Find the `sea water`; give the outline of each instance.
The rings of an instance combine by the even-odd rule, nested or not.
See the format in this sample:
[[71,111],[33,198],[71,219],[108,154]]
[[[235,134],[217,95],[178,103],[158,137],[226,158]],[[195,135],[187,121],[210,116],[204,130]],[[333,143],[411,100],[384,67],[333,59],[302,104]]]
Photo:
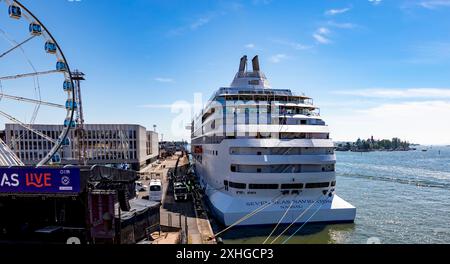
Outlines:
[[[337,152],[337,191],[338,195],[355,206],[357,210],[357,215],[354,224],[336,224],[332,225],[316,224],[309,224],[302,228],[288,243],[450,243],[450,147],[418,147],[417,151],[397,152],[369,152],[365,153],[347,152]],[[272,231],[273,227],[248,227],[232,229],[222,236],[225,243],[262,243]],[[276,241],[278,243],[283,241],[299,227],[293,227],[287,234]],[[279,228],[275,235],[283,230],[285,228]],[[215,226],[216,232],[221,227]]]

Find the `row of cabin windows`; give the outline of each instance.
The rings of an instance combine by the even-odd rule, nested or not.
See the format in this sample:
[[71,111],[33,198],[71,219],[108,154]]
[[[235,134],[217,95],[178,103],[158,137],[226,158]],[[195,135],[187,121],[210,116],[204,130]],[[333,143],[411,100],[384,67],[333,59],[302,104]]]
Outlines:
[[230,168],[231,172],[244,173],[303,173],[326,172],[331,172],[335,171],[335,164],[316,165],[318,164],[281,164],[279,165],[260,165],[262,166],[254,165],[231,165]]
[[[302,188],[309,189],[321,188],[334,187],[336,184],[336,180],[331,182],[309,183],[304,184],[302,183],[285,184],[281,184],[281,189],[285,190],[292,189],[304,189]],[[248,189],[261,190],[276,189],[280,189],[280,184],[248,184]],[[224,182],[225,190],[229,190],[229,187],[236,189],[247,189],[247,184],[243,183],[238,183],[225,180]]]
[[[254,125],[268,125],[272,124],[277,125],[275,124],[284,125],[310,125],[314,126],[315,125],[325,126],[327,124],[323,120],[319,119],[303,119],[292,117],[284,117],[250,116],[246,112],[247,115],[239,117],[235,115],[234,118],[227,118],[219,120],[221,125],[235,125],[239,124]],[[216,119],[203,123],[203,129],[210,127],[212,129],[216,128]]]
[[284,133],[255,133],[251,132],[245,133],[239,133],[235,132],[237,133],[232,133],[228,135],[220,135],[204,136],[196,138],[192,140],[192,144],[219,144],[225,139],[254,139],[252,138],[259,139],[330,139],[329,133],[298,133],[294,132]]
[[329,155],[334,154],[334,148],[330,147],[331,148],[321,147],[264,147],[230,147],[230,155]]
[[[313,115],[318,114],[314,110],[303,108],[305,107],[298,107],[294,106],[292,107],[280,106],[272,107],[272,105],[268,105],[264,104],[259,106],[256,106],[238,107],[232,103],[222,107],[221,112],[217,112],[220,114],[232,115],[243,114],[251,114],[256,116],[265,114],[272,115],[270,114],[279,115],[300,115],[298,114],[305,115]],[[202,116],[202,123],[204,123],[208,118],[216,113],[216,108],[211,108]]]

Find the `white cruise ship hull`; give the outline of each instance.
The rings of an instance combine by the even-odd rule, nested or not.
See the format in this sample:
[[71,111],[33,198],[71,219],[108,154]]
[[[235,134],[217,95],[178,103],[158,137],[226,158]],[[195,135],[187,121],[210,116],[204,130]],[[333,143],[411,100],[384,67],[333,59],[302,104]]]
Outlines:
[[[239,162],[246,163],[267,163],[280,161],[296,163],[309,156],[251,156],[241,155],[236,156],[227,154],[232,146],[244,147],[251,146],[265,147],[270,148],[274,146],[318,146],[322,147],[333,143],[311,140],[292,140],[288,142],[279,142],[272,140],[264,140],[246,139],[244,140],[224,140],[220,144],[202,145],[205,152],[203,156],[204,162],[195,164],[197,174],[208,201],[211,210],[217,220],[227,226],[234,224],[242,218],[275,199],[274,203],[255,215],[241,222],[237,226],[277,224],[281,219],[293,201],[292,205],[281,222],[283,224],[311,222],[327,222],[331,223],[348,222],[353,222],[356,215],[356,208],[335,194],[328,196],[329,190],[335,187],[330,187],[315,189],[302,189],[298,195],[282,195],[280,190],[258,190],[258,194],[248,194],[249,190],[243,190],[243,194],[236,194],[237,189],[225,190],[221,184],[226,179],[237,182],[246,180],[253,182],[263,181],[273,183],[280,183],[293,178],[298,182],[318,182],[329,181],[335,178],[335,172],[297,173],[284,173],[280,174],[264,173],[233,173],[229,171],[230,164]],[[335,161],[335,155],[324,155],[323,157],[315,156],[320,162]],[[213,155],[205,153],[215,153],[215,149],[219,155]],[[328,195],[323,195],[324,190]]]
[[308,222],[353,222],[356,214],[356,208],[336,195],[336,157],[329,129],[311,98],[304,95],[296,95],[287,89],[272,89],[260,68],[258,55],[252,59],[252,71],[247,71],[247,55],[241,58],[239,70],[230,86],[219,89],[191,124],[191,136],[192,156],[195,163],[195,170],[208,200],[212,211],[218,220],[227,226],[234,225],[242,226],[251,225],[290,224],[298,224]]
[[[356,214],[356,208],[337,195],[330,197],[323,196],[318,201],[317,197],[307,197],[287,195],[281,197],[270,205],[269,205],[259,212],[236,225],[237,226],[270,225],[279,223],[284,224],[301,224],[306,222],[311,223],[348,223],[354,221]],[[266,204],[271,202],[271,199],[254,197],[252,198],[244,197],[242,198],[231,196],[220,191],[210,190],[207,194],[209,206],[216,219],[224,225],[229,226],[234,224],[259,208],[262,208]]]

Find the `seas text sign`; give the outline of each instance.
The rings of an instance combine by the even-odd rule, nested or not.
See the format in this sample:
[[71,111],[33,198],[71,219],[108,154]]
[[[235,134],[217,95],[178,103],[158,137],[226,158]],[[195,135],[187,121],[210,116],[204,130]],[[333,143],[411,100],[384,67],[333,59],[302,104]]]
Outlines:
[[33,194],[38,193],[50,194],[55,193],[55,194],[64,193],[76,193],[80,192],[80,170],[77,168],[32,168],[22,167],[24,168],[0,168],[0,193],[29,193]]

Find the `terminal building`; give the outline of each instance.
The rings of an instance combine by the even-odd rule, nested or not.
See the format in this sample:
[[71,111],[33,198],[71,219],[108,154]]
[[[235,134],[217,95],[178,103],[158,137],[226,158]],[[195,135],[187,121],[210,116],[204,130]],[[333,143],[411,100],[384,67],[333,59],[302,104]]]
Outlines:
[[[79,154],[80,150],[86,155],[87,165],[110,165],[129,164],[133,169],[138,170],[142,167],[156,160],[159,155],[158,133],[151,131],[147,131],[145,127],[139,125],[125,124],[84,124],[85,136],[83,142],[84,150],[78,146],[78,142],[73,129],[69,132],[67,144],[60,149],[61,165],[78,164]],[[18,124],[5,124],[5,130],[3,134],[3,140],[22,161],[26,165],[34,165],[40,161],[48,152],[52,148],[52,143],[25,128]],[[40,125],[36,124],[30,127],[57,141],[64,125]]]

